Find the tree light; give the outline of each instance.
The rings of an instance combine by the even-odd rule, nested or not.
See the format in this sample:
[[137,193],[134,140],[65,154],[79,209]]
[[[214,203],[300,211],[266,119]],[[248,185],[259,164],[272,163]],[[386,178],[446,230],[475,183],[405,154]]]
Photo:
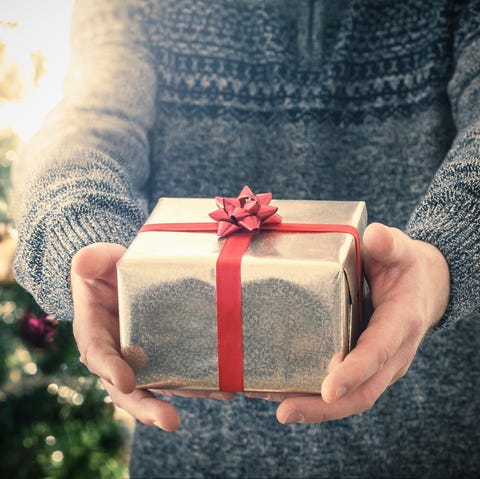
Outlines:
[[51,458],[54,463],[58,464],[62,462],[64,457],[63,452],[59,450],[57,450],[52,453]]
[[45,443],[49,446],[53,446],[56,442],[56,438],[54,436],[50,435],[45,438]]

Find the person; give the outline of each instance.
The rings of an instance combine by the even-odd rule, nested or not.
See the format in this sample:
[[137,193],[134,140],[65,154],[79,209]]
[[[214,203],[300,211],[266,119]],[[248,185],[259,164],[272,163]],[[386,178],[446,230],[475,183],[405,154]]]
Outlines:
[[[480,2],[439,0],[244,1],[240,0],[154,1],[83,0],[75,5],[72,21],[71,60],[62,100],[23,151],[14,169],[16,218],[19,236],[15,275],[45,310],[62,320],[71,320],[82,361],[100,377],[114,402],[137,418],[130,460],[130,477],[471,477],[479,471],[479,414],[480,190]],[[374,312],[356,347],[324,379],[321,396],[286,397],[281,394],[239,394],[215,393],[159,392],[136,389],[133,373],[120,355],[115,265],[160,196],[187,197],[235,196],[246,183],[256,192],[272,191],[276,199],[366,200],[371,222],[364,235],[366,277],[370,283]]]

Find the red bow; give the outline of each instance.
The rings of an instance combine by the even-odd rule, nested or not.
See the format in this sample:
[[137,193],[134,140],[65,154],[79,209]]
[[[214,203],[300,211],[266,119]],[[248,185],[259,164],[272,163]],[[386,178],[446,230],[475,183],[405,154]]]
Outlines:
[[263,193],[255,195],[248,186],[244,186],[237,198],[216,197],[215,199],[218,209],[208,215],[218,223],[217,235],[221,237],[226,237],[237,231],[244,229],[250,232],[259,229],[262,224],[280,224],[282,220],[281,215],[275,214],[279,208],[269,205],[272,198],[272,193]]

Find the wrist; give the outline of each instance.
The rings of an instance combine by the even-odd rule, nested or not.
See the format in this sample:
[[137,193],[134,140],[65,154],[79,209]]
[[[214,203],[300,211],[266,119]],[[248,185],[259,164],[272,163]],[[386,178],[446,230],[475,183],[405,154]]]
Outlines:
[[422,251],[422,268],[424,272],[424,280],[427,286],[426,302],[428,326],[429,329],[437,325],[447,310],[450,298],[450,273],[448,264],[445,257],[437,247],[430,243],[419,240],[414,240],[418,245],[420,251]]

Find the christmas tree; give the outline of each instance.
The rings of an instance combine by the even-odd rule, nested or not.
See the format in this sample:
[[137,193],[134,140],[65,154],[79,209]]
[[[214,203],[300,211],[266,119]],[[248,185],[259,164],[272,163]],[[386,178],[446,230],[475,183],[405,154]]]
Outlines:
[[[16,242],[15,231],[9,204],[10,190],[10,170],[21,140],[13,130],[0,124],[0,452],[0,478],[126,478],[128,432],[123,422],[116,419],[117,412],[97,379],[81,364],[73,337],[71,324],[60,322],[44,313],[31,296],[16,283],[12,275],[12,265]],[[0,107],[21,99],[26,81],[12,59],[8,57],[8,45],[0,39]],[[38,53],[31,55],[33,79],[31,83],[35,85],[45,70],[44,57]],[[18,25],[0,21],[0,29],[14,29]]]

